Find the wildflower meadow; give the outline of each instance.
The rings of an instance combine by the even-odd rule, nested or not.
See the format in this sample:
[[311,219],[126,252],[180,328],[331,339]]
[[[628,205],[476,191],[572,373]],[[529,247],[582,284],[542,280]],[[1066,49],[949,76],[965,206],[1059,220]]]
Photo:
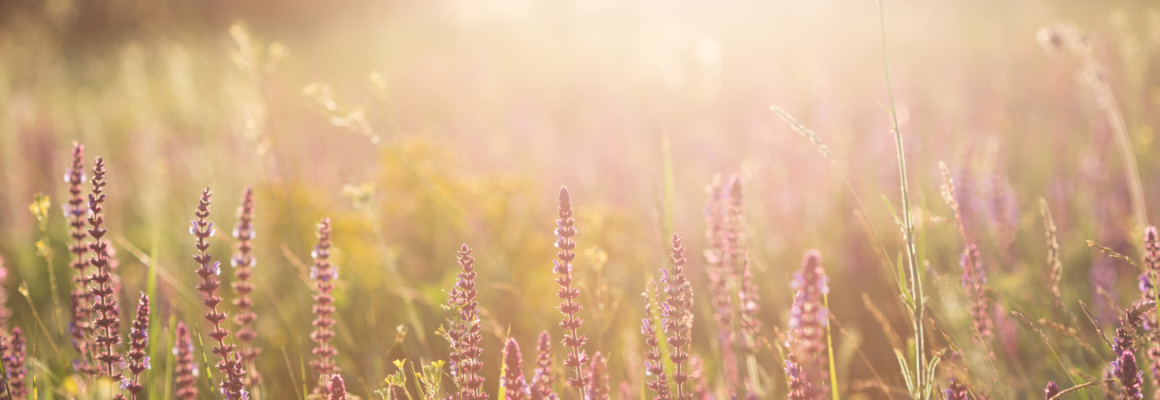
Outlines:
[[1160,159],[1153,126],[1160,127],[1160,4],[1135,1],[876,1],[338,0],[334,1],[0,0],[0,400],[76,399],[351,400],[811,400],[1160,399],[1160,231]]

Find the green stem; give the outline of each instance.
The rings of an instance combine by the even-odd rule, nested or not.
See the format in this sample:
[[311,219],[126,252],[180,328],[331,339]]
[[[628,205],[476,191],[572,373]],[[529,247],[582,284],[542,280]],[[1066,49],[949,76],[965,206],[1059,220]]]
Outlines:
[[[1104,109],[1105,115],[1112,129],[1119,150],[1121,154],[1130,196],[1130,203],[1137,231],[1142,231],[1147,225],[1147,219],[1143,192],[1136,155],[1121,111],[1110,87],[1105,80],[1100,80],[1094,85],[1100,105]],[[1089,61],[1089,64],[1095,65],[1095,61]]]
[[[826,334],[828,363],[832,400],[840,400],[840,397],[837,377],[831,329],[831,325],[827,320],[826,327]],[[828,301],[828,294],[823,291],[823,303],[826,310],[830,309]]]
[[52,299],[54,306],[54,320],[57,330],[57,335],[63,335],[63,325],[61,321],[61,307],[59,297],[58,286],[55,272],[53,262],[54,257],[50,246],[49,237],[47,231],[43,230],[44,235],[43,238],[45,248],[43,257],[46,263],[46,266],[49,277]]
[[912,323],[915,334],[915,358],[914,373],[918,393],[912,393],[913,397],[924,398],[926,391],[927,383],[924,343],[924,327],[922,322],[924,317],[925,303],[921,279],[918,268],[914,237],[915,226],[910,203],[903,139],[897,117],[897,111],[893,95],[888,63],[884,5],[881,0],[878,2],[880,22],[883,57],[884,76],[890,103],[890,109],[896,146],[901,185],[902,209],[902,229],[907,251],[907,268],[910,273],[911,310]]

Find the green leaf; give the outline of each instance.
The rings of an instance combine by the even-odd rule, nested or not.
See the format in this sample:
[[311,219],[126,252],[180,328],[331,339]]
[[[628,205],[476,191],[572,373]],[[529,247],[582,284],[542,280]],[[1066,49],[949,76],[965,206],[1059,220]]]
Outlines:
[[898,215],[887,197],[883,193],[882,199],[892,217],[897,225],[901,226],[905,226],[902,220]]
[[507,367],[506,363],[501,363],[500,375],[498,389],[498,395],[497,400],[506,400],[506,391],[504,385],[504,381],[503,377],[506,373],[506,367]]
[[907,289],[905,271],[902,267],[903,263],[902,255],[900,252],[897,256],[897,264],[895,264],[898,275],[898,284],[901,295],[905,303],[913,308],[914,302],[909,290]]
[[[936,368],[940,360],[940,356],[934,356],[929,363],[927,377],[934,377],[935,375]],[[926,390],[923,397],[927,399],[931,398],[932,391],[934,385],[927,381],[926,386]]]
[[894,351],[900,365],[902,374],[908,389],[911,394],[916,393],[913,383],[913,381],[906,358],[899,350],[895,349]]

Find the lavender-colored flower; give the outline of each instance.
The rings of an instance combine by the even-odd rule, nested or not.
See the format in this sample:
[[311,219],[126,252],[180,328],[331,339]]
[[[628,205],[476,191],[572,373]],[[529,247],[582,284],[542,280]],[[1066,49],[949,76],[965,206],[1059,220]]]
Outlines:
[[[89,333],[93,332],[89,323],[91,312],[91,302],[86,290],[80,289],[74,289],[70,295],[70,315],[72,320],[69,324],[69,332],[74,349],[78,352],[78,358],[74,360],[74,371],[88,375],[94,375],[98,373],[97,369],[90,361]],[[0,288],[0,303],[6,302],[7,294]]]
[[1102,370],[1101,377],[1103,383],[1100,387],[1104,393],[1105,400],[1113,400],[1117,397],[1118,389],[1118,383],[1111,364],[1109,364]]
[[541,333],[537,342],[537,349],[536,368],[531,387],[531,400],[553,400],[558,396],[552,392],[552,386],[554,382],[554,375],[552,369],[551,346],[550,334],[546,330]]
[[653,299],[659,298],[656,282],[648,280],[645,291],[642,295],[645,300],[645,316],[642,320],[642,333],[645,337],[646,346],[644,363],[646,379],[651,376],[651,380],[646,380],[646,386],[655,392],[657,400],[668,400],[672,399],[668,377],[664,369],[664,364],[654,323],[654,308]]
[[622,381],[619,386],[620,398],[622,400],[634,400],[637,398],[633,393],[633,389],[631,385],[628,381]]
[[[0,257],[0,336],[3,336],[2,332],[7,331],[9,319],[11,318],[12,312],[7,306],[8,294],[4,287],[3,282],[7,276],[8,270],[5,265],[5,261],[3,257]],[[0,351],[0,355],[4,352]],[[0,380],[4,377],[0,376]]]
[[1049,381],[1046,386],[1044,390],[1045,394],[1045,400],[1052,400],[1052,398],[1059,394],[1060,390],[1057,384],[1053,381]]
[[3,289],[2,281],[6,280],[8,273],[4,258],[0,256],[0,330],[4,330],[7,329],[9,321],[12,315],[12,311],[7,306],[8,295],[7,291]]
[[448,318],[449,327],[446,337],[451,347],[449,358],[452,376],[459,389],[458,398],[469,400],[485,400],[489,395],[482,390],[484,379],[480,374],[483,365],[481,358],[480,310],[476,300],[477,294],[475,279],[477,275],[470,247],[463,243],[458,253],[458,263],[462,271],[457,276],[456,285],[448,292],[447,309],[451,314]]
[[743,184],[740,176],[734,174],[730,178],[726,187],[726,195],[723,199],[726,224],[722,241],[724,261],[732,278],[738,278],[748,264],[746,244],[747,236],[744,224],[743,205]]
[[995,304],[993,308],[994,325],[998,336],[999,342],[1003,345],[1004,349],[1009,356],[1015,357],[1019,354],[1018,337],[1017,327],[1015,322],[1006,311],[1002,304]]
[[197,398],[197,383],[198,368],[193,354],[194,348],[190,336],[189,331],[183,322],[178,322],[176,328],[175,346],[173,350],[175,357],[176,394],[177,398],[185,400]]
[[1018,202],[1010,181],[1004,170],[1000,168],[994,168],[990,177],[989,188],[990,196],[988,208],[989,218],[995,242],[1001,252],[1007,253],[1015,238],[1015,228],[1018,224],[1019,217]]
[[1088,272],[1088,279],[1091,284],[1093,302],[1092,311],[1097,322],[1104,324],[1114,323],[1118,318],[1118,305],[1108,301],[1107,298],[1116,298],[1118,294],[1115,286],[1118,281],[1118,273],[1112,259],[1105,257],[1099,257],[1094,260],[1092,265]]
[[693,393],[693,398],[699,400],[706,400],[712,398],[708,394],[708,388],[709,386],[707,378],[704,372],[704,364],[700,357],[693,355],[690,358],[690,372],[689,377],[694,382]]
[[196,219],[191,222],[191,232],[195,239],[195,247],[198,251],[193,257],[199,267],[195,272],[202,280],[196,288],[204,294],[202,302],[209,310],[204,317],[214,326],[208,335],[217,342],[212,350],[220,359],[216,366],[224,374],[221,383],[221,390],[229,400],[241,400],[244,387],[244,374],[239,376],[240,364],[236,357],[236,346],[225,342],[230,332],[221,325],[229,316],[218,308],[223,299],[214,294],[220,284],[217,277],[220,273],[220,263],[213,261],[212,257],[207,251],[209,247],[208,239],[215,234],[213,223],[208,221],[212,199],[212,193],[208,187],[202,191],[195,215]]
[[1153,398],[1160,398],[1160,345],[1153,340],[1148,349],[1147,354],[1151,362],[1150,368],[1154,391],[1154,395]]
[[[1143,242],[1145,247],[1143,263],[1144,272],[1139,275],[1139,280],[1138,287],[1144,300],[1155,300],[1157,295],[1153,291],[1154,287],[1152,281],[1152,276],[1160,273],[1160,239],[1154,226],[1149,226],[1144,229]],[[1157,320],[1154,316],[1152,319],[1146,319],[1144,323],[1144,328],[1149,331],[1157,324]]]
[[[960,169],[955,180],[960,184],[953,187],[954,198],[958,200],[959,208],[958,213],[965,240],[967,234],[974,234],[977,230],[975,226],[980,214],[987,208],[986,200],[979,193],[984,185],[981,178],[968,165]],[[974,148],[971,148],[965,158],[969,160],[976,158]]]
[[950,380],[949,387],[944,392],[944,400],[968,400],[968,389],[966,385],[953,377]]
[[329,388],[329,400],[347,400],[347,399],[344,381],[340,375],[336,373],[331,376]]
[[149,319],[150,309],[148,296],[142,292],[139,301],[136,317],[132,325],[130,333],[130,349],[128,353],[129,363],[129,369],[132,374],[132,379],[125,379],[125,388],[131,392],[131,398],[135,400],[144,387],[140,382],[140,374],[149,368],[148,346],[149,338]]
[[750,355],[754,354],[757,350],[755,338],[760,331],[761,323],[757,318],[757,314],[760,310],[759,302],[760,298],[758,294],[756,285],[753,280],[751,269],[747,263],[742,272],[740,282],[740,288],[738,292],[739,316],[739,329],[744,339],[740,343],[742,348]]
[[504,366],[501,384],[505,393],[505,399],[522,400],[529,398],[529,388],[524,377],[522,367],[522,357],[518,343],[515,338],[509,337],[505,344],[503,358]]
[[789,322],[789,339],[786,345],[789,350],[790,356],[809,384],[809,389],[806,394],[807,398],[816,399],[824,398],[829,389],[828,383],[829,379],[827,349],[824,337],[828,319],[828,312],[824,304],[824,297],[828,292],[828,279],[821,264],[821,254],[816,250],[808,250],[802,262],[802,269],[797,273],[791,285],[796,291]]
[[1160,236],[1155,226],[1149,226],[1145,228],[1144,235],[1145,252],[1144,261],[1144,266],[1147,270],[1160,272]]
[[[77,372],[93,375],[98,373],[98,369],[91,364],[90,346],[95,332],[93,324],[92,294],[89,286],[91,282],[88,272],[89,262],[85,255],[90,250],[84,240],[89,236],[85,228],[87,211],[83,191],[83,185],[87,177],[84,172],[83,145],[74,142],[68,171],[65,175],[69,194],[68,200],[63,206],[70,230],[69,234],[72,241],[69,246],[69,250],[73,257],[69,265],[75,272],[72,280],[74,288],[71,294],[70,311],[71,320],[69,328],[69,333],[78,356],[75,368]],[[7,315],[4,315],[4,324],[0,324],[0,329],[6,329]]]
[[690,356],[692,341],[691,337],[694,315],[692,310],[693,302],[693,296],[692,287],[685,274],[683,269],[686,262],[684,255],[685,248],[682,244],[682,240],[680,236],[674,233],[672,239],[670,262],[672,266],[672,272],[665,269],[661,269],[662,277],[661,282],[667,297],[662,304],[662,322],[663,328],[667,334],[666,339],[671,350],[669,358],[674,364],[673,380],[676,384],[676,399],[681,400],[687,400],[692,398],[692,392],[684,385],[689,379],[689,370],[686,364]]
[[[1154,301],[1156,295],[1152,281],[1152,275],[1160,276],[1160,237],[1155,226],[1147,226],[1144,231],[1143,240],[1145,247],[1143,266],[1147,272],[1141,274],[1139,287],[1145,301]],[[1147,354],[1150,360],[1151,376],[1155,392],[1154,397],[1160,396],[1160,344],[1153,341],[1148,348]],[[1151,319],[1145,317],[1144,329],[1151,330],[1158,326],[1158,318],[1154,314]]]
[[1120,383],[1120,400],[1137,400],[1143,398],[1142,387],[1142,382],[1143,372],[1138,369],[1136,359],[1133,353],[1129,351],[1121,354],[1111,363],[1116,377]]
[[572,263],[576,255],[573,251],[577,245],[572,238],[577,234],[572,215],[571,199],[566,187],[561,187],[559,194],[559,205],[557,226],[555,230],[557,254],[557,260],[554,260],[554,272],[557,276],[556,281],[560,287],[556,295],[563,300],[558,309],[565,315],[560,326],[566,330],[563,340],[564,346],[570,349],[564,361],[564,366],[574,368],[575,376],[569,379],[569,385],[580,390],[582,399],[587,399],[586,389],[592,378],[584,373],[583,366],[588,363],[588,358],[582,347],[588,339],[577,331],[584,321],[576,316],[582,307],[576,300],[580,292],[579,288],[573,286]]
[[756,336],[761,324],[755,317],[759,310],[756,286],[753,284],[748,255],[748,239],[743,206],[743,180],[737,175],[732,175],[727,185],[725,203],[726,227],[722,243],[723,262],[727,270],[727,286],[731,294],[736,293],[738,297],[735,307],[730,310],[732,320],[738,326],[732,343],[744,354],[748,368],[744,383],[746,393],[755,394],[759,387],[756,365]]
[[993,336],[993,322],[990,312],[990,306],[986,292],[986,273],[981,263],[981,256],[975,244],[970,244],[964,251],[961,257],[960,264],[963,269],[962,278],[962,283],[970,303],[970,311],[974,325],[978,332],[978,337],[974,338],[988,344]]
[[1117,357],[1111,363],[1111,372],[1120,383],[1120,400],[1137,400],[1143,398],[1142,387],[1143,372],[1138,368],[1137,362],[1134,352],[1134,339],[1137,331],[1141,326],[1146,313],[1155,306],[1155,302],[1143,301],[1135,304],[1128,308],[1121,319],[1121,326],[1117,328],[1112,347]]
[[[7,333],[0,331],[0,366],[7,361],[7,357],[9,353],[10,345],[10,338]],[[8,378],[7,373],[0,373],[0,384],[6,388],[8,388]],[[0,397],[7,393],[0,392]]]
[[254,288],[250,280],[256,260],[252,253],[252,240],[254,236],[253,218],[254,208],[254,199],[252,187],[247,187],[243,193],[242,202],[238,212],[238,221],[232,235],[237,241],[231,263],[235,270],[236,281],[231,284],[238,297],[232,303],[239,308],[233,322],[239,327],[236,334],[241,343],[240,350],[241,360],[249,372],[246,384],[251,385],[260,382],[261,376],[253,364],[261,350],[253,345],[253,339],[257,337],[257,332],[252,328],[256,315],[252,310],[253,302],[249,296]]
[[733,268],[735,236],[737,225],[733,223],[733,214],[739,213],[740,209],[734,210],[733,206],[741,204],[740,180],[735,174],[726,183],[719,175],[715,175],[708,189],[709,199],[705,208],[707,248],[704,253],[708,266],[706,273],[709,279],[710,296],[717,330],[721,361],[727,386],[732,392],[738,383],[737,362],[735,352],[737,332],[734,331],[734,322],[737,318],[732,296],[734,292],[733,286],[737,280],[737,269]]
[[25,386],[25,358],[26,354],[25,343],[25,339],[21,330],[18,326],[12,329],[10,337],[6,339],[7,343],[6,350],[3,357],[3,362],[6,372],[7,386],[12,400],[24,400],[27,396],[27,389]]
[[104,373],[116,381],[122,380],[122,374],[114,372],[114,366],[122,361],[122,356],[115,350],[121,342],[119,331],[119,310],[112,281],[110,252],[111,246],[103,237],[108,231],[102,227],[104,221],[103,204],[106,198],[102,188],[107,184],[104,178],[106,172],[103,158],[97,156],[93,170],[94,176],[91,181],[92,190],[88,197],[88,205],[89,211],[88,222],[91,227],[87,232],[94,240],[87,246],[95,254],[88,262],[97,270],[89,279],[97,285],[91,289],[92,307],[96,312],[94,323],[98,329],[95,341],[98,347],[104,347],[96,358],[106,366]]
[[610,380],[608,374],[608,369],[607,360],[598,350],[592,357],[590,369],[591,373],[590,387],[587,389],[590,397],[585,400],[609,400],[609,396],[611,391]]
[[[1141,292],[1142,298],[1145,299],[1152,299],[1154,295],[1152,291],[1153,287],[1150,276],[1150,273],[1141,273],[1138,277],[1138,288]],[[1147,324],[1146,323],[1146,328],[1151,329]]]
[[790,358],[785,361],[785,372],[787,376],[789,386],[787,395],[790,400],[811,400],[817,398],[805,371],[795,362]]
[[[334,287],[334,274],[337,267],[333,266],[329,261],[330,249],[331,223],[329,218],[323,218],[317,226],[317,234],[318,242],[315,246],[312,254],[314,258],[313,275],[317,292],[314,297],[315,304],[311,311],[317,316],[313,322],[315,330],[311,334],[311,339],[317,343],[312,352],[318,359],[309,362],[321,378],[325,378],[336,374],[339,370],[332,359],[338,352],[330,342],[335,334],[331,329],[335,322],[330,316],[334,313],[334,297],[330,294]],[[315,388],[315,392],[324,395],[329,395],[329,385],[320,385]]]

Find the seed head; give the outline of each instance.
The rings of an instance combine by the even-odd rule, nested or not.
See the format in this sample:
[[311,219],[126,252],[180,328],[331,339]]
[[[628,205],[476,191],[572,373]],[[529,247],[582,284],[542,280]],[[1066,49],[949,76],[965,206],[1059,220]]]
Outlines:
[[962,284],[967,294],[970,304],[970,310],[973,322],[979,334],[974,340],[989,343],[993,335],[993,327],[994,323],[992,319],[989,300],[986,291],[986,272],[981,263],[981,257],[978,249],[974,244],[970,244],[964,251],[961,257],[960,263],[963,269],[962,276]]

